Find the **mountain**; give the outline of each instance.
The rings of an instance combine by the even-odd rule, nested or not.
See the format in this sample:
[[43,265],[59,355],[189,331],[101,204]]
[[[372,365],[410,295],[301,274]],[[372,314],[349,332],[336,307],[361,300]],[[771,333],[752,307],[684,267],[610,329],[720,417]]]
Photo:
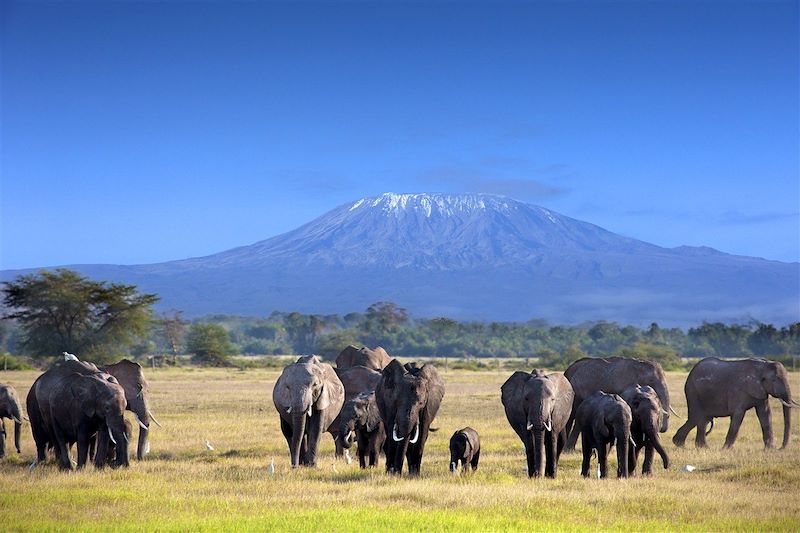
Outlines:
[[[345,204],[288,233],[209,256],[147,265],[74,265],[68,266],[94,278],[138,284],[141,290],[161,294],[161,309],[182,309],[189,317],[213,313],[265,315],[276,309],[320,313],[339,313],[361,310],[377,300],[391,300],[407,308],[416,316],[446,316],[462,319],[497,320],[525,320],[537,317],[565,323],[602,319],[638,324],[689,325],[706,320],[742,321],[752,319],[781,323],[800,320],[800,264],[726,254],[707,247],[665,248],[623,236],[549,210],[503,197],[483,194],[386,194]],[[24,271],[2,271],[0,280],[9,280]]]

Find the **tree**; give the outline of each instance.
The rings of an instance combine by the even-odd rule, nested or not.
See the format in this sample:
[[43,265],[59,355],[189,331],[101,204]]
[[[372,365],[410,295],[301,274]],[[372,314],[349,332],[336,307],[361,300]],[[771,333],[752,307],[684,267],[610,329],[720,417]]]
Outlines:
[[229,366],[229,356],[233,350],[227,330],[222,326],[218,324],[211,324],[197,323],[192,325],[187,336],[187,350],[193,354],[193,362],[204,365],[211,366]]
[[429,324],[436,341],[436,355],[441,355],[444,351],[445,361],[445,370],[448,370],[448,351],[446,350],[444,345],[448,337],[456,330],[458,323],[454,320],[444,317],[440,317],[431,320]]
[[788,352],[788,347],[781,335],[780,331],[770,324],[760,324],[756,330],[751,333],[747,341],[747,346],[754,355],[761,357],[782,355]]
[[384,338],[388,335],[394,333],[408,322],[408,315],[407,310],[391,302],[377,302],[368,307],[365,315],[364,328],[367,333],[379,341],[379,339]]
[[91,359],[98,362],[104,362],[118,355],[146,334],[151,325],[152,314],[151,306],[160,299],[156,294],[138,294],[136,286],[93,281],[69,269],[58,269],[54,271],[43,270],[35,274],[19,276],[15,281],[5,283],[3,290],[5,306],[13,311],[3,318],[16,320],[23,332],[22,343],[24,350],[34,356],[54,356],[66,351],[77,355],[82,359]]
[[179,351],[178,348],[186,335],[186,329],[184,320],[182,320],[182,311],[173,311],[172,315],[164,314],[160,322],[163,328],[164,334],[172,354],[172,358],[173,366],[176,362]]

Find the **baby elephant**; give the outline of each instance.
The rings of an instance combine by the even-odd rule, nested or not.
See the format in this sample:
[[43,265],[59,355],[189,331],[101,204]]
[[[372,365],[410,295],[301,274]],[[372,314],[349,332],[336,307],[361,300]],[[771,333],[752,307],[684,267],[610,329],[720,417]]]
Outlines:
[[593,450],[597,451],[601,479],[607,475],[607,456],[612,446],[616,443],[616,449],[618,462],[617,477],[627,478],[629,474],[628,465],[629,446],[635,445],[631,437],[631,430],[632,414],[628,405],[620,396],[597,391],[582,402],[576,413],[575,420],[581,432],[583,461],[581,470],[581,474],[585,477],[589,477],[589,468]]
[[458,467],[458,462],[461,461],[463,471],[467,472],[467,464],[471,465],[473,471],[477,470],[480,454],[480,443],[477,431],[469,427],[466,427],[455,432],[450,440],[450,451],[451,455],[450,472],[455,473]]
[[660,455],[665,469],[669,468],[669,457],[659,441],[659,428],[661,424],[662,416],[666,416],[667,412],[662,407],[658,396],[652,387],[635,384],[623,391],[622,396],[631,409],[632,417],[631,432],[634,443],[629,450],[629,473],[633,475],[636,469],[639,453],[643,447],[645,452],[642,474],[651,476],[655,451]]

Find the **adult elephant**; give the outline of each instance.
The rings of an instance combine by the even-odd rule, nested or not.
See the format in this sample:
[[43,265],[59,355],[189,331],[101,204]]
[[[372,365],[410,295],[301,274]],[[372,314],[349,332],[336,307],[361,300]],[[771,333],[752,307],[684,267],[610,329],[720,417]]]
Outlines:
[[541,477],[542,471],[543,450],[546,463],[544,475],[555,479],[558,461],[566,438],[565,427],[571,413],[574,395],[572,387],[564,375],[559,373],[545,374],[536,369],[529,374],[518,370],[501,386],[501,398],[508,421],[524,444],[529,477]]
[[21,445],[20,445],[22,421],[23,418],[21,406],[18,396],[14,388],[9,385],[0,384],[0,458],[4,458],[6,451],[6,429],[4,419],[9,419],[13,421],[14,425],[14,443],[17,453],[21,453]]
[[293,468],[301,465],[315,466],[319,444],[322,434],[329,428],[341,409],[344,401],[344,387],[331,366],[323,362],[315,355],[301,356],[296,362],[285,367],[273,389],[273,402],[280,416],[281,429],[288,443]]
[[637,384],[625,390],[621,395],[630,408],[632,416],[631,431],[633,442],[629,449],[629,474],[634,476],[640,451],[644,449],[645,453],[642,471],[642,475],[651,475],[654,457],[654,451],[658,453],[662,460],[664,469],[669,468],[669,458],[660,441],[658,429],[661,417],[664,412],[657,394],[650,386],[641,386]]
[[678,430],[672,440],[678,446],[683,446],[690,430],[697,428],[695,443],[697,447],[706,447],[706,427],[716,417],[731,417],[731,422],[723,448],[729,448],[733,446],[745,414],[748,410],[755,408],[762,430],[763,441],[766,448],[773,448],[773,435],[769,395],[778,398],[783,405],[784,429],[782,448],[787,446],[791,433],[791,408],[799,405],[792,399],[787,372],[781,363],[759,359],[748,359],[728,361],[713,357],[701,360],[693,367],[688,376],[684,387],[688,409],[687,421]]
[[382,375],[375,392],[377,404],[387,435],[385,448],[387,459],[386,471],[390,473],[401,474],[405,457],[408,461],[408,471],[412,476],[420,473],[422,459],[431,424],[437,413],[445,392],[444,384],[433,365],[425,364],[420,367],[413,363],[401,364],[394,358],[382,371]]
[[650,361],[619,357],[610,357],[606,358],[583,358],[575,362],[567,368],[564,374],[571,384],[575,395],[570,419],[567,424],[568,439],[564,449],[568,451],[574,450],[580,431],[579,427],[573,423],[575,414],[583,401],[598,390],[613,394],[620,394],[629,387],[636,384],[652,387],[658,396],[661,404],[668,413],[661,416],[659,432],[667,432],[669,422],[669,411],[674,412],[670,404],[670,399],[664,372],[659,363]]
[[337,369],[342,370],[361,365],[372,370],[380,371],[387,366],[392,359],[388,354],[385,349],[379,346],[373,349],[366,347],[358,348],[352,345],[348,345],[337,357],[336,362]]
[[[342,370],[338,368],[334,369],[342,384],[345,392],[344,405],[350,400],[363,393],[374,392],[378,382],[382,374],[378,371],[359,365]],[[341,434],[342,418],[341,412],[336,418],[329,428],[329,432],[333,435],[336,449],[335,453],[336,457],[340,457],[344,455],[345,449],[350,447],[344,445],[343,438],[346,438]]]
[[149,430],[151,421],[160,427],[159,423],[152,414],[150,410],[148,393],[149,385],[144,376],[141,365],[124,358],[117,363],[100,367],[101,370],[115,377],[124,390],[126,401],[126,409],[133,412],[140,429],[138,438],[137,453],[137,459],[141,461],[150,449],[148,440]]
[[607,474],[607,459],[611,446],[616,445],[617,458],[618,464],[616,477],[627,478],[629,474],[628,463],[628,453],[629,447],[633,442],[631,436],[631,429],[632,416],[629,406],[620,396],[599,391],[591,395],[582,402],[575,415],[575,423],[580,429],[582,437],[582,464],[581,473],[583,477],[589,477],[589,468],[593,450],[597,452],[598,464],[601,478],[605,478]]
[[[116,458],[111,466],[128,466],[128,436],[125,430],[124,412],[126,403],[124,391],[113,376],[99,370],[91,363],[69,360],[57,364],[37,378],[29,393],[26,401],[34,437],[37,447],[37,462],[44,460],[47,446],[55,449],[60,468],[70,470],[72,466],[69,456],[69,447],[76,442],[78,446],[78,469],[86,465],[91,439],[99,432],[107,432],[109,439],[116,447]],[[95,457],[95,465],[101,467],[106,463],[107,447],[99,443]]]

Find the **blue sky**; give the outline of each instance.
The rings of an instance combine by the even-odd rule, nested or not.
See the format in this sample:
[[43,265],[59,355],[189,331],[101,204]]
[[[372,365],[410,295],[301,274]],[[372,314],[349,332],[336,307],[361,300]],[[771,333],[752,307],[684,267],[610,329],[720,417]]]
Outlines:
[[794,262],[800,258],[800,164],[798,160],[798,2],[341,3],[125,2],[103,3],[5,3],[0,4],[2,133],[0,268],[13,268],[78,263],[145,263],[213,253],[285,232],[344,202],[387,191],[497,192],[546,207],[619,233],[666,246],[707,245],[729,252]]

